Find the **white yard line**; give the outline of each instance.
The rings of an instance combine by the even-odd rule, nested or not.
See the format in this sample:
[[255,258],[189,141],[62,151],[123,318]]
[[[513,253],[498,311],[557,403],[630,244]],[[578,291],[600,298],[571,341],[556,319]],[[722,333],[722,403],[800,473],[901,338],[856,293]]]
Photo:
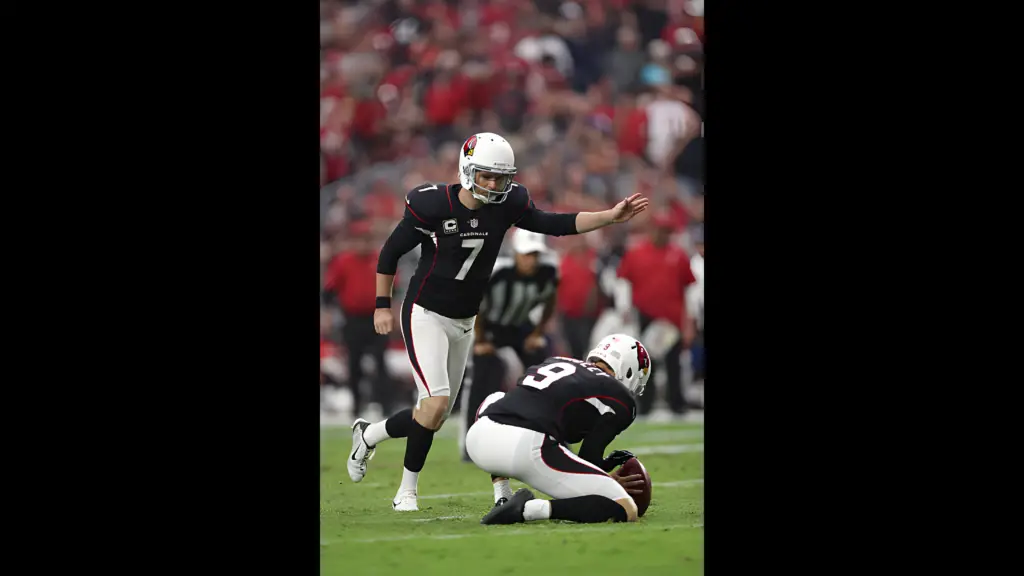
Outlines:
[[[637,446],[630,451],[637,455],[674,454],[693,452],[704,452],[704,443],[680,444]],[[420,495],[419,499],[424,500],[493,495],[493,491],[480,491],[478,492],[436,494]],[[653,482],[653,486],[666,488],[671,487],[689,486],[694,484],[703,483],[703,479],[691,479],[686,480],[663,482]],[[365,484],[366,487],[378,486],[381,484]]]
[[638,455],[665,454],[676,454],[692,452],[704,452],[704,443],[697,443],[695,444],[661,445],[649,446],[640,446],[630,450],[633,454]]
[[633,436],[628,436],[629,441],[639,443],[666,442],[687,440],[704,438],[704,430],[701,428],[697,429],[680,429],[654,430],[641,432]]

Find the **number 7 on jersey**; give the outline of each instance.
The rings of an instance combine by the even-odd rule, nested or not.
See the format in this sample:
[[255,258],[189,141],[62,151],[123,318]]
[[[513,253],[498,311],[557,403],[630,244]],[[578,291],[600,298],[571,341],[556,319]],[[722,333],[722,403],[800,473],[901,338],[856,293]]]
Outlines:
[[482,250],[485,240],[481,238],[474,239],[464,239],[462,242],[462,247],[472,249],[472,250],[468,257],[464,262],[455,278],[457,280],[464,280],[478,255],[481,250]]

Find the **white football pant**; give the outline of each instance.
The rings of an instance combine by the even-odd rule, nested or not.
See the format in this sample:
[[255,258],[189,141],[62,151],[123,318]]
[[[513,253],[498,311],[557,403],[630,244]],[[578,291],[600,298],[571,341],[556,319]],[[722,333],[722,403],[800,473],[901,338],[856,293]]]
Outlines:
[[579,457],[552,437],[535,431],[501,424],[483,415],[469,430],[466,440],[467,452],[477,466],[493,475],[517,479],[556,499],[562,499],[588,495],[601,495],[613,500],[629,497],[624,488],[602,470]]
[[464,319],[451,319],[426,309],[407,300],[403,304],[400,323],[415,382],[419,393],[417,407],[422,399],[429,397],[446,396],[448,400],[447,416],[452,410],[462,382],[474,341],[474,329],[475,317]]

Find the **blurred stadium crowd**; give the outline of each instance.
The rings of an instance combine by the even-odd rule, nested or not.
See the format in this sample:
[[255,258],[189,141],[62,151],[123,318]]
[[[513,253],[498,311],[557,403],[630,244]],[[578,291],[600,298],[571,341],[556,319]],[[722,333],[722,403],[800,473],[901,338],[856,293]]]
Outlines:
[[[659,317],[675,327],[646,334],[663,342],[644,342],[680,364],[687,406],[671,406],[676,414],[703,403],[703,229],[704,209],[703,142],[703,0],[320,0],[320,126],[321,408],[325,414],[388,414],[414,402],[415,389],[399,329],[377,343],[360,319],[372,315],[377,251],[402,215],[404,194],[423,182],[455,182],[460,146],[473,133],[492,130],[507,138],[516,152],[518,176],[540,208],[550,211],[603,211],[634,191],[651,197],[652,208],[629,223],[584,235],[546,239],[561,268],[556,314],[548,330],[556,354],[572,354],[566,327],[591,333],[594,340],[611,328],[640,332]],[[419,254],[418,248],[403,258],[396,281],[394,303],[399,306]],[[671,267],[684,259],[692,275],[667,278],[662,259]],[[664,374],[655,364],[659,397],[665,395]],[[668,288],[669,296],[637,285]],[[352,395],[353,380],[361,383],[362,394]]]

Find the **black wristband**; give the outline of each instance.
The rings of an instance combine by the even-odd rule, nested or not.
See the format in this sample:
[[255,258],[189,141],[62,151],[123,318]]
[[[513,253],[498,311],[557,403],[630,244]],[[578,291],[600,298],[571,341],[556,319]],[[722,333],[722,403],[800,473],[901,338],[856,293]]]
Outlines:
[[390,309],[391,307],[391,297],[382,297],[378,296],[376,299],[376,308],[381,309],[381,308]]

